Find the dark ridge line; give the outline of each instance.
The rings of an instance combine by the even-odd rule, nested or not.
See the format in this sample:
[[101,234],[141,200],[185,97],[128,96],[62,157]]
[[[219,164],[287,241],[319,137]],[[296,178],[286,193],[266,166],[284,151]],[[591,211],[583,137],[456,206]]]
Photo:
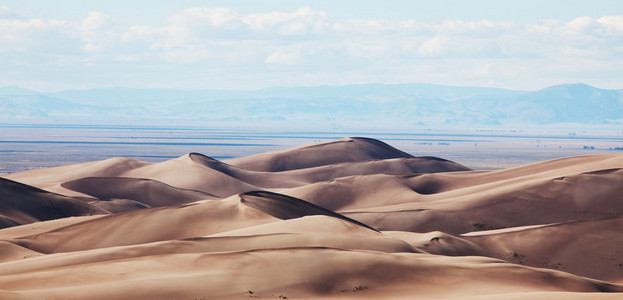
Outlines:
[[123,177],[106,176],[100,177],[94,176],[89,177],[85,177],[74,180],[61,183],[61,187],[86,194],[89,193],[76,190],[69,187],[67,185],[85,180],[117,180],[124,181],[122,180],[130,181],[128,180],[137,181],[143,181],[156,183],[177,190],[197,193],[211,197],[220,198],[210,193],[192,189],[181,188],[170,185],[161,181],[145,178]]
[[239,169],[238,167],[231,165],[219,160],[204,154],[196,152],[192,152],[188,153],[188,155],[191,160],[192,161],[196,163],[201,165],[206,166],[202,161],[198,161],[195,157],[199,157],[207,160],[212,163],[219,164],[219,165]]
[[380,140],[372,138],[364,137],[349,137],[352,141],[357,142],[366,142],[382,148],[383,149],[395,151],[403,156],[403,157],[408,158],[413,158],[414,156],[401,150],[394,147]]
[[[298,198],[292,197],[287,195],[265,191],[251,191],[239,194],[242,203],[248,206],[259,210],[283,220],[299,218],[310,215],[324,215],[340,219],[377,232],[379,231],[363,223],[334,212]],[[263,204],[271,205],[270,200],[278,202],[277,204],[289,204],[295,208],[298,206],[312,210],[312,213],[304,211],[300,209],[297,211],[287,211],[295,216],[268,212],[266,206],[261,205]],[[264,203],[257,203],[261,201]]]
[[623,213],[616,213],[611,216],[606,216],[592,219],[580,220],[574,220],[564,221],[547,224],[541,224],[523,225],[518,227],[531,226],[536,226],[536,227],[497,233],[477,235],[471,236],[466,236],[463,234],[474,233],[485,233],[491,231],[501,230],[514,228],[516,227],[504,227],[492,229],[477,231],[473,231],[462,233],[455,236],[465,239],[469,239],[471,238],[476,239],[486,237],[494,236],[509,235],[516,234],[521,232],[525,233],[527,232],[540,230],[550,228],[570,226],[573,226],[578,224],[605,221],[609,221],[617,219],[623,219]]
[[410,212],[418,212],[430,210],[431,209],[407,209],[406,210],[402,210],[382,211],[343,211],[340,213],[345,214],[356,214],[363,213],[361,214],[368,213],[391,213]]
[[[36,193],[42,194],[46,194],[58,196],[63,198],[77,200],[81,202],[83,201],[81,201],[73,197],[72,197],[57,193],[41,189],[34,186],[25,184],[20,182],[9,179],[8,178],[0,177],[0,185],[10,184],[18,187],[24,190]],[[5,183],[2,182],[4,181]]]
[[623,168],[611,168],[607,169],[603,169],[594,171],[584,172],[580,174],[582,175],[599,175],[608,174],[622,170]]

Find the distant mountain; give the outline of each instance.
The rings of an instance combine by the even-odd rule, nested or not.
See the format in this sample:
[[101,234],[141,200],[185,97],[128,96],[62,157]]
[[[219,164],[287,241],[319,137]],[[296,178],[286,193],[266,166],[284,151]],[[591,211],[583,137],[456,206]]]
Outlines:
[[218,123],[245,124],[298,124],[314,126],[354,126],[406,128],[417,126],[509,126],[566,123],[616,125],[623,125],[623,90],[608,90],[595,88],[584,84],[570,84],[553,86],[536,91],[519,91],[493,88],[471,87],[458,87],[422,84],[366,84],[360,85],[283,88],[272,88],[253,91],[207,90],[184,91],[167,89],[110,88],[85,90],[72,90],[54,93],[39,93],[15,87],[0,88],[0,122],[53,122],[74,123],[86,120],[90,122],[139,123],[167,122],[171,124],[214,124]]
[[35,91],[14,86],[8,86],[6,87],[0,87],[0,95],[34,95],[39,94]]

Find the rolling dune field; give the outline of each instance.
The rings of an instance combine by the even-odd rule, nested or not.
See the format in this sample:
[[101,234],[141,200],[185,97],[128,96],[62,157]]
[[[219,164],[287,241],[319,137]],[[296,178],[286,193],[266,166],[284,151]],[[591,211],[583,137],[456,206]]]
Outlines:
[[574,156],[494,170],[475,170],[444,158],[427,156],[416,157],[373,138],[353,137],[301,145],[297,147],[220,160],[196,152],[159,162],[148,162],[123,157],[9,173],[0,177],[0,299],[479,299],[623,299],[623,154],[617,153]]

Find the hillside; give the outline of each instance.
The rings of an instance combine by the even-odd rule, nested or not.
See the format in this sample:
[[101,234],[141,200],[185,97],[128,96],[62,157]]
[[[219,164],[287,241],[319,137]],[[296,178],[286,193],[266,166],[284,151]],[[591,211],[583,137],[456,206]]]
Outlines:
[[165,120],[182,124],[225,124],[233,122],[249,125],[275,125],[295,123],[299,126],[331,127],[352,126],[371,128],[371,119],[376,127],[406,129],[419,126],[501,126],[538,125],[565,123],[610,125],[621,125],[623,113],[623,91],[599,89],[582,84],[571,84],[554,86],[535,91],[518,91],[490,88],[441,86],[420,84],[366,84],[361,85],[284,88],[276,88],[253,91],[206,90],[186,91],[162,89],[141,89],[117,88],[67,91],[54,93],[39,93],[17,88],[0,88],[0,118],[1,122],[21,121],[48,123],[63,123],[70,116],[74,122],[85,121],[102,123],[113,118],[128,123],[147,123]]

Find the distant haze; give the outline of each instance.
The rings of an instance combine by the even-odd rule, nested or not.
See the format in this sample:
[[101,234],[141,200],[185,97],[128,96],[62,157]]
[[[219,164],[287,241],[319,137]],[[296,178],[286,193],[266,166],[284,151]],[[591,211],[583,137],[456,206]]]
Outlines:
[[71,90],[54,93],[41,93],[14,87],[0,88],[0,123],[87,124],[126,124],[236,126],[254,127],[265,126],[283,128],[341,128],[345,127],[398,129],[425,128],[507,128],[527,126],[544,126],[572,124],[579,126],[587,125],[620,128],[623,123],[623,90],[608,90],[595,88],[584,84],[570,84],[554,86],[535,91],[521,91],[491,88],[442,86],[425,84],[369,84],[358,85],[263,89],[254,91],[210,90],[187,91],[166,89],[144,89],[116,88],[81,90]]

